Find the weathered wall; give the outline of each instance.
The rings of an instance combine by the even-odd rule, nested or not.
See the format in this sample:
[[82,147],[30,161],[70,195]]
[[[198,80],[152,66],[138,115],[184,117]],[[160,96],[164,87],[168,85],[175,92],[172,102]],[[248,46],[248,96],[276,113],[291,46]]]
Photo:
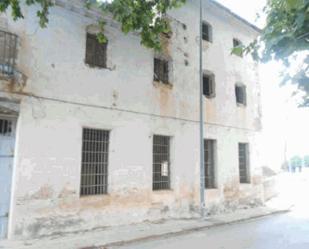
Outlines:
[[[18,69],[27,76],[26,86],[16,87],[4,82],[0,83],[1,94],[15,97],[21,101],[17,132],[16,158],[13,183],[12,209],[10,215],[10,237],[34,237],[62,232],[91,229],[99,227],[172,217],[190,217],[197,216],[199,176],[198,100],[199,96],[198,55],[198,37],[197,1],[190,0],[185,7],[170,14],[177,20],[172,21],[173,35],[167,49],[172,61],[172,88],[153,83],[153,51],[140,46],[138,35],[123,35],[115,25],[105,27],[108,40],[108,69],[103,70],[88,67],[84,62],[85,54],[86,31],[95,21],[57,6],[52,9],[48,29],[39,30],[34,8],[27,9],[26,18],[16,23],[9,20],[8,29],[20,36],[18,60]],[[209,100],[205,99],[207,124],[205,137],[217,140],[217,176],[218,190],[206,190],[206,201],[210,212],[220,211],[227,207],[262,199],[257,133],[260,127],[259,92],[257,65],[249,58],[240,58],[230,54],[233,36],[246,43],[256,36],[256,31],[212,4],[207,7],[207,20],[213,27],[213,44],[204,43],[205,70],[211,70],[216,76],[216,98]],[[102,128],[111,130],[109,157],[109,192],[108,196],[86,197],[80,198],[79,193],[80,184],[82,127]],[[171,179],[172,191],[152,192],[152,134],[168,135],[172,137],[171,156]],[[252,184],[240,185],[238,167],[238,142],[249,142]],[[247,85],[248,103],[246,108],[236,106],[234,85],[238,80]]]

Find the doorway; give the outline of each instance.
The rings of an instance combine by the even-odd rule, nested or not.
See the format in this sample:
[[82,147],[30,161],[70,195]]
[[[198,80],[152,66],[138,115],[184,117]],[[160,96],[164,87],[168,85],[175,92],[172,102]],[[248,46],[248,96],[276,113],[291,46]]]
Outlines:
[[1,116],[0,114],[0,239],[4,239],[7,238],[8,228],[8,221],[10,208],[11,194],[11,189],[13,166],[15,146],[16,122],[16,118]]

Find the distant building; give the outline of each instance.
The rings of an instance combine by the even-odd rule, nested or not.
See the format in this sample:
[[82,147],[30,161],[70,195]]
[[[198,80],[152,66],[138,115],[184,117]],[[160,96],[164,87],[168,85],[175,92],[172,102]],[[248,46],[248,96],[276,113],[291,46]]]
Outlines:
[[[10,13],[1,16],[0,52],[0,237],[5,238],[31,238],[58,233],[86,230],[101,227],[168,218],[189,218],[198,216],[199,198],[199,67],[198,37],[199,33],[198,1],[189,0],[185,7],[170,12],[172,35],[162,38],[165,44],[162,53],[158,54],[140,45],[140,37],[135,34],[124,35],[120,30],[117,22],[107,18],[106,35],[109,43],[102,45],[97,42],[96,12],[84,9],[83,5],[77,1],[58,1],[50,11],[50,21],[47,29],[38,29],[36,7],[26,7],[25,19],[15,22],[10,17]],[[211,1],[205,4],[205,20],[203,28],[204,96],[206,121],[205,128],[205,171],[206,205],[209,213],[221,212],[227,209],[263,201],[262,175],[259,154],[258,136],[261,129],[260,91],[258,65],[248,56],[239,57],[231,54],[231,47],[249,43],[259,34],[259,30],[217,3]]]

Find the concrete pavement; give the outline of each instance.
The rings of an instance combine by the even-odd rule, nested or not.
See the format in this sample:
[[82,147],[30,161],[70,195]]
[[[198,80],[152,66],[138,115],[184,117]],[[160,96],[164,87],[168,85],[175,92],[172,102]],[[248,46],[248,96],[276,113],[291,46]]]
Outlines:
[[203,249],[207,248],[212,249],[309,249],[309,216],[305,217],[300,217],[293,212],[284,214],[266,217],[255,220],[246,221],[239,224],[235,224],[217,227],[185,235],[141,243],[137,243],[120,247],[108,247],[108,249],[186,249],[190,248],[199,249]]
[[284,175],[281,182],[281,189],[282,193],[281,198],[274,199],[269,204],[272,206],[283,206],[293,203],[294,205],[289,213],[265,217],[260,219],[248,220],[240,223],[222,226],[174,237],[170,237],[165,239],[154,240],[141,243],[129,244],[118,247],[110,247],[107,249],[185,249],[190,248],[199,249],[203,249],[207,248],[212,249],[309,249],[309,202],[307,197],[309,188],[309,170],[302,174]]

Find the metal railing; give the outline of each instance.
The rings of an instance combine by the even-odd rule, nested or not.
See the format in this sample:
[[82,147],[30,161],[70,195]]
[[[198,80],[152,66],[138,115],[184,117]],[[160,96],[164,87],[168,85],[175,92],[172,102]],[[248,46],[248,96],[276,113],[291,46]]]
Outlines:
[[0,30],[0,75],[9,76],[14,76],[16,58],[17,56],[17,35],[10,33],[6,31]]

